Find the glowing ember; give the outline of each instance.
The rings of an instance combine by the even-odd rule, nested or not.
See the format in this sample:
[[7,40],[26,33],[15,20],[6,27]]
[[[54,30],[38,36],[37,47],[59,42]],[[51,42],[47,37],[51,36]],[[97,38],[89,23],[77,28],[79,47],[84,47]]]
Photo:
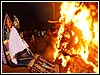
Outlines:
[[[67,64],[67,62],[71,60],[71,55],[77,54],[76,55],[81,57],[85,63],[90,65],[93,66],[93,71],[97,73],[98,71],[98,65],[95,65],[92,61],[88,60],[90,58],[88,57],[91,52],[90,53],[90,49],[95,49],[98,53],[98,47],[97,49],[98,45],[99,38],[98,27],[98,19],[97,21],[98,16],[97,13],[98,15],[98,10],[95,5],[94,6],[91,2],[88,7],[87,3],[77,2],[63,2],[61,6],[61,10],[60,12],[61,16],[59,20],[60,24],[61,22],[58,32],[58,34],[56,42],[54,55],[54,59],[59,58],[57,59],[62,59],[62,63],[61,63],[64,68]],[[63,55],[63,53],[59,55],[60,51],[64,51],[64,52],[69,54],[67,55]],[[99,62],[98,61],[98,58],[94,56],[95,61]],[[70,68],[68,68],[68,73],[70,72]],[[97,12],[94,12],[95,11]]]

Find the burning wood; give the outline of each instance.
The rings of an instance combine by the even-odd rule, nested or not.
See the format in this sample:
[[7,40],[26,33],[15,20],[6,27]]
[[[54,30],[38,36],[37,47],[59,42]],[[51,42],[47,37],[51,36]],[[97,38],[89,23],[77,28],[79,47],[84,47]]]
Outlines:
[[[60,68],[59,67],[59,66],[55,64],[48,61],[39,55],[37,54],[35,54],[33,59],[29,62],[28,66],[31,68],[31,72],[54,73],[64,72],[65,73],[98,73],[98,43],[99,39],[98,26],[98,5],[97,3],[93,3],[85,2],[87,3],[81,2],[63,2],[61,6],[61,10],[60,12],[61,16],[58,21],[47,21],[50,23],[55,23],[57,30],[54,33],[53,31],[53,35],[57,33],[56,41],[54,45],[55,50],[54,55],[54,61],[58,63],[60,62]],[[26,58],[22,59],[20,60],[26,60],[24,59]],[[13,47],[12,45],[11,47]],[[57,62],[58,60],[59,62]],[[10,59],[9,60],[10,62]]]
[[49,23],[59,23],[59,21],[54,21],[48,20]]
[[[97,16],[98,12],[97,6],[98,4],[86,2],[87,3],[79,2],[63,2],[61,6],[61,12],[60,10],[61,18],[60,16],[59,21],[48,21],[50,23],[57,23],[59,22],[59,28],[57,34],[58,32],[58,35],[56,39],[55,46],[54,44],[55,49],[54,56],[54,60],[58,59],[57,58],[62,60],[62,65],[63,67],[68,66],[67,63],[67,62],[71,61],[70,62],[71,64],[74,62],[71,62],[73,59],[71,58],[76,57],[81,58],[80,62],[81,61],[86,62],[84,63],[93,67],[91,72],[99,73],[98,72],[98,65],[96,65],[98,62],[98,47],[97,49],[98,45],[98,19],[97,21],[98,15]],[[93,55],[93,60],[94,58],[95,63],[91,60],[89,59],[92,57],[88,57],[92,55],[91,53],[94,52],[95,49],[97,51],[96,55]],[[69,69],[66,71],[71,72],[76,72],[71,70],[74,68],[72,68],[66,67]],[[79,72],[78,70],[77,72]],[[91,8],[92,7],[94,8]],[[95,11],[97,12],[94,12]],[[76,56],[73,56],[74,55]]]

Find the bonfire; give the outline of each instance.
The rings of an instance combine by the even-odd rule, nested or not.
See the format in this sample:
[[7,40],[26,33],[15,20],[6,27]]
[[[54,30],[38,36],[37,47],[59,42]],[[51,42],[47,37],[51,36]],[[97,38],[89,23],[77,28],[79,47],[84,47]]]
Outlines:
[[81,72],[98,73],[98,43],[99,39],[98,26],[98,3],[88,2],[63,2],[61,5],[60,15],[61,15],[59,19],[59,28],[57,32],[57,36],[56,41],[54,46],[55,50],[54,55],[54,61],[57,60],[61,60],[61,64],[64,69],[66,69],[66,73],[77,73]]

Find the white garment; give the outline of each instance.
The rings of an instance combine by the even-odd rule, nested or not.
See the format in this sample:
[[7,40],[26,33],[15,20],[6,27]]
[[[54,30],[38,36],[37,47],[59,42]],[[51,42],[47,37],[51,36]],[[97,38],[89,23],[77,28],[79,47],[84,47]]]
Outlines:
[[14,57],[16,53],[17,53],[24,50],[26,48],[27,48],[25,44],[24,44],[17,31],[14,27],[12,27],[10,32],[9,41],[9,48],[11,59],[13,63],[17,64],[17,59]]

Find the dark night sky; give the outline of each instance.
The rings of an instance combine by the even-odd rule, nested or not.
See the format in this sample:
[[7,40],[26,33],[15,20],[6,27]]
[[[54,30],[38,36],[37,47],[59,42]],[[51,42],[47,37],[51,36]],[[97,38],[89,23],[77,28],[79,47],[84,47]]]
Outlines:
[[13,16],[13,15],[17,15],[15,16],[19,19],[20,25],[23,30],[31,28],[35,27],[34,28],[42,29],[46,29],[48,26],[47,27],[48,23],[47,21],[49,20],[53,20],[53,12],[52,3],[50,2],[2,2],[2,20],[4,20],[4,17],[6,13],[6,11],[12,20]]

